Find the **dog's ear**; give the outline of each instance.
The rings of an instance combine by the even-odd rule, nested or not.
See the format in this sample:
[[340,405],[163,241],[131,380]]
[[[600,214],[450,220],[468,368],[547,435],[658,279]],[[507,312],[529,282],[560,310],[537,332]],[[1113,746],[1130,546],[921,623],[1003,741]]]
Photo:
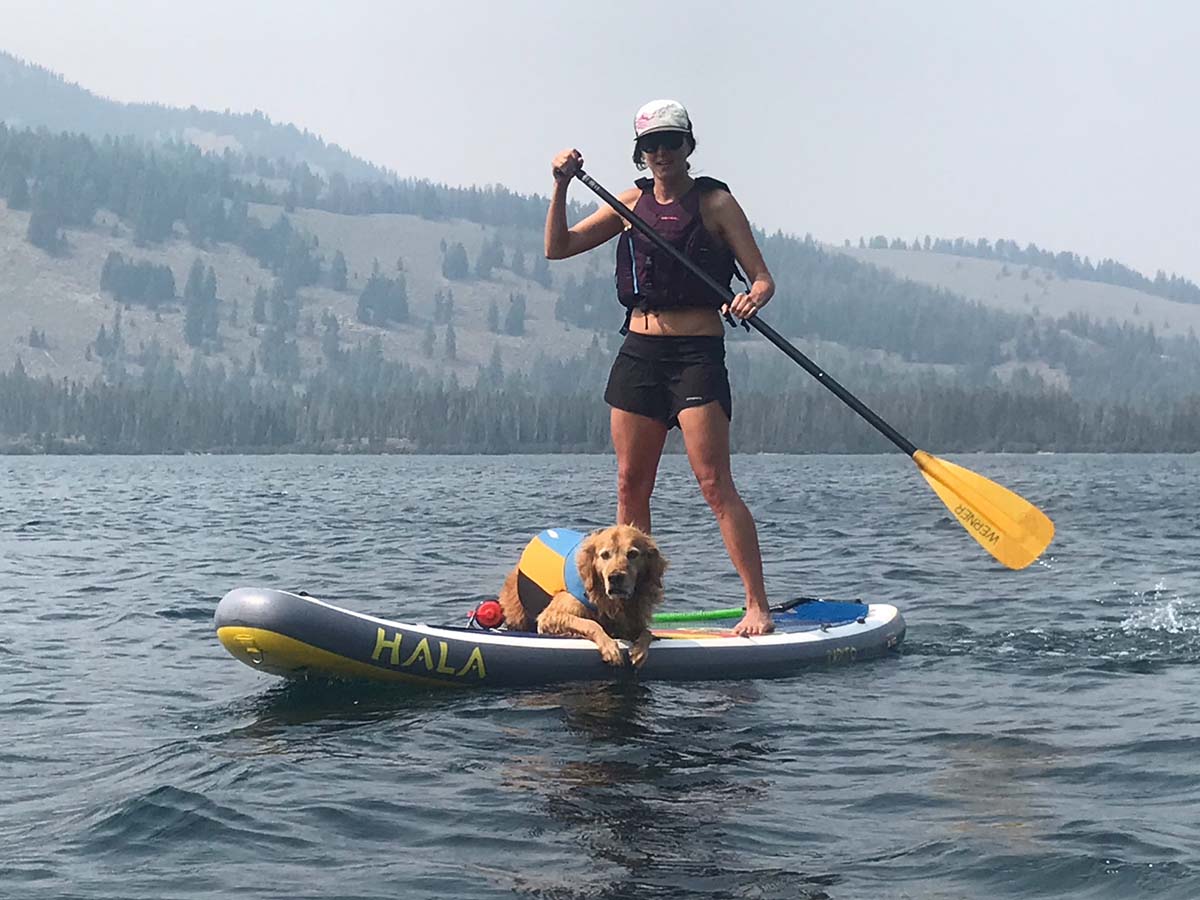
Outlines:
[[589,597],[579,599],[590,599],[603,594],[603,590],[596,591],[598,578],[595,565],[596,553],[596,534],[594,533],[584,538],[577,552],[576,558],[579,572],[585,591]]
[[641,536],[636,543],[646,559],[646,580],[651,585],[661,594],[664,574],[668,566],[668,561],[658,548],[656,542],[648,536]]

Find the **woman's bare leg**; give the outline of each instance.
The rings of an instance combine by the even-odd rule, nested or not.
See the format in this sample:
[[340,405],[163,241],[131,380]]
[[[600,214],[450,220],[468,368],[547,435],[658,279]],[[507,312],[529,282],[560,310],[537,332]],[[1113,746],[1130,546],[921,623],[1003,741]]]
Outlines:
[[702,406],[685,409],[679,413],[679,420],[690,464],[706,500],[716,516],[729,556],[744,585],[746,600],[746,614],[733,631],[748,635],[767,633],[773,629],[763,576],[761,556],[754,519],[737,491],[732,478],[729,442],[729,421],[719,404],[715,401]]
[[668,430],[667,426],[660,421],[613,407],[610,419],[610,429],[618,466],[617,507],[617,523],[634,525],[649,534],[651,525],[650,499]]

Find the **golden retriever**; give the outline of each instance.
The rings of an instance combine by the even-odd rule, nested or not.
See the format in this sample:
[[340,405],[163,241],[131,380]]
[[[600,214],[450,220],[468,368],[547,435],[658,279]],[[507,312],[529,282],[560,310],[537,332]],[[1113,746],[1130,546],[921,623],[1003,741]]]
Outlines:
[[661,601],[663,593],[662,579],[668,563],[650,536],[630,525],[617,525],[595,531],[585,537],[575,553],[575,559],[589,606],[564,589],[555,591],[541,611],[531,616],[520,596],[519,583],[520,566],[515,567],[506,578],[498,599],[508,628],[528,631],[533,623],[540,634],[585,636],[596,644],[604,661],[613,666],[623,665],[621,650],[614,637],[633,641],[629,659],[639,668],[645,661],[652,638],[649,627],[654,609]]

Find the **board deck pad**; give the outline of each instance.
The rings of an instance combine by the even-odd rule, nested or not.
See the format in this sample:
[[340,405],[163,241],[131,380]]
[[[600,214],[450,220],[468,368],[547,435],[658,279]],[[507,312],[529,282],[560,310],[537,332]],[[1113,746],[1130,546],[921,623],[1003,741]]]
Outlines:
[[[811,631],[861,620],[868,614],[867,604],[854,601],[802,600],[771,609],[776,634]],[[733,630],[745,611],[739,610],[718,618],[713,618],[709,612],[699,611],[694,620],[687,618],[692,614],[685,612],[672,614],[672,621],[660,625],[652,623],[651,632],[658,639],[704,639],[735,636]],[[520,631],[503,628],[484,629],[480,626],[466,626],[464,630],[483,630],[499,634],[509,634],[548,640],[572,639],[572,635],[548,635],[530,631]]]

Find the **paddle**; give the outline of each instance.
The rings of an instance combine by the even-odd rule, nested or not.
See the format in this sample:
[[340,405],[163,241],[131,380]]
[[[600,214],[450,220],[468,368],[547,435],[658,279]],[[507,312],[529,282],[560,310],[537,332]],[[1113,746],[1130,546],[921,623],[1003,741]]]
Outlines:
[[[1041,510],[1015,493],[970,470],[936,457],[916,447],[759,317],[754,315],[746,321],[900,449],[912,458],[925,479],[967,532],[1002,564],[1013,569],[1022,569],[1035,560],[1046,548],[1055,533],[1053,523]],[[729,286],[722,286],[582,170],[577,169],[575,176],[653,243],[685,266],[728,303],[735,297]]]

